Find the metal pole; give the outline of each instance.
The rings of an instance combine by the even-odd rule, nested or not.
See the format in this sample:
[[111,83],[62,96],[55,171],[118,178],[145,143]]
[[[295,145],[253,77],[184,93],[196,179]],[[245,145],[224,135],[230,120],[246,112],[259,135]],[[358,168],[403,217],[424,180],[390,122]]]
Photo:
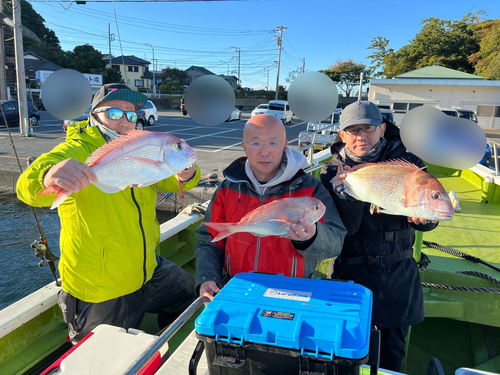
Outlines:
[[134,375],[139,373],[143,368],[155,355],[182,326],[203,304],[210,302],[209,298],[205,296],[199,297],[176,319],[158,338],[151,347],[144,352],[141,357],[134,362],[126,371],[125,375]]
[[156,97],[156,85],[155,78],[154,61],[154,49],[152,45],[147,43],[145,43],[145,45],[149,45],[152,49],[153,57],[153,96]]
[[361,101],[361,95],[362,89],[363,77],[364,73],[362,72],[361,71],[360,76],[359,90],[358,95],[358,101]]
[[21,6],[19,0],[12,0],[13,8],[14,33],[17,83],[17,91],[20,119],[20,136],[30,136],[29,130],[27,104],[25,75],[24,54],[22,41],[21,14]]
[[[0,70],[0,100],[7,100],[7,85],[6,80],[5,57],[5,50],[4,35],[3,22],[1,22],[0,25],[0,63],[2,67]],[[0,0],[0,13],[3,13],[3,0]]]
[[108,32],[109,48],[109,67],[111,70],[112,66],[112,62],[111,47],[111,38],[110,27],[110,23],[108,23]]

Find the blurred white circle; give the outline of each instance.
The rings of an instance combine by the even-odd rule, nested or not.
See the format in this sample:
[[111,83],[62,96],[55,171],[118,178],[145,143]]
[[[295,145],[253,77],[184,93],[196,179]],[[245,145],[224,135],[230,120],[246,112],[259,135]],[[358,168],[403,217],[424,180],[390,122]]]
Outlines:
[[338,103],[338,91],[335,83],[329,77],[322,73],[318,72],[307,72],[302,74],[292,82],[288,90],[288,101],[291,109],[296,116],[305,121],[312,122],[319,122],[329,117],[334,111]]
[[200,125],[212,126],[219,125],[229,118],[235,106],[235,94],[230,84],[222,78],[214,75],[205,75],[196,79],[190,84],[185,93],[185,106],[191,118]]
[[92,90],[88,79],[81,73],[77,71],[69,69],[61,69],[51,74],[43,84],[41,93],[43,104],[46,110],[53,116],[60,119],[73,119],[78,117],[84,113],[88,108],[92,99]]
[[460,170],[473,167],[483,158],[486,148],[486,136],[480,126],[471,120],[450,116],[433,107],[425,106],[420,106],[408,112],[403,119],[400,128],[400,133],[403,143],[408,150],[426,162],[432,164]]

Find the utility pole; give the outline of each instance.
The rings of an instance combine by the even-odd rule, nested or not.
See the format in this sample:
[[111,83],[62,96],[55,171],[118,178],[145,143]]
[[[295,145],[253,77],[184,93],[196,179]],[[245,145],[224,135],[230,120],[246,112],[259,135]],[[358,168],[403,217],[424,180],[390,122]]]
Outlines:
[[358,101],[361,101],[361,98],[362,86],[364,73],[362,72],[361,71],[360,76],[359,90],[358,95]]
[[[6,81],[5,58],[5,52],[4,33],[3,22],[0,22],[0,63],[2,67],[0,70],[0,100],[7,100],[7,86]],[[3,0],[0,0],[0,13],[3,13]]]
[[19,0],[12,0],[13,10],[14,31],[15,49],[17,85],[17,91],[20,119],[20,136],[30,136],[28,118],[25,73],[24,57],[22,32],[21,21],[21,6]]
[[156,83],[155,78],[154,61],[154,49],[152,45],[147,43],[145,43],[145,45],[149,45],[152,49],[153,53],[153,96],[156,97]]
[[277,30],[280,34],[279,36],[275,36],[274,39],[276,39],[279,50],[277,68],[277,79],[275,95],[275,100],[279,99],[278,98],[279,82],[280,62],[281,57],[282,41],[282,35],[283,31],[286,31],[287,27],[283,27],[282,24],[275,29],[275,33]]
[[305,58],[303,58],[302,74],[303,73],[305,73]]
[[110,29],[110,23],[108,23],[108,31],[109,49],[109,65],[110,70],[112,67],[112,58],[111,47],[111,43],[114,39],[114,34],[111,34]]
[[238,52],[238,78],[237,76],[239,84],[241,85],[240,74],[240,61],[241,49],[239,47],[235,47],[233,46],[229,48],[235,48],[235,51]]
[[267,78],[266,91],[270,90],[269,89],[269,67],[267,67]]

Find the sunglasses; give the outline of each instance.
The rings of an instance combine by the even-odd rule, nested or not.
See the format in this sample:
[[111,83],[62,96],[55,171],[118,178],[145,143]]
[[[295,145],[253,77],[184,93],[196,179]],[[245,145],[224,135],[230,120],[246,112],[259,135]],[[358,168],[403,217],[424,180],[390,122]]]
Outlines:
[[107,112],[107,115],[108,119],[115,120],[119,120],[124,116],[122,115],[126,114],[126,117],[129,122],[136,123],[138,118],[137,113],[133,111],[128,111],[126,112],[121,109],[117,108],[101,108],[94,110],[95,113],[106,112]]

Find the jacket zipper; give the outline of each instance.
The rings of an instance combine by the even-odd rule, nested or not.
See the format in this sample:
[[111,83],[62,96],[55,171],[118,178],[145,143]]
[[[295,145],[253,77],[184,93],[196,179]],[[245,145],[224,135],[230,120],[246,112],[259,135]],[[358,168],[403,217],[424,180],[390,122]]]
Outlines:
[[146,249],[147,251],[146,245],[146,241],[142,220],[142,213],[139,205],[135,197],[134,190],[132,187],[130,190],[133,201],[137,208],[139,216],[139,225],[141,230],[143,241],[143,251],[144,255],[143,268],[143,285],[146,283],[147,279],[147,273],[146,264],[147,256]]
[[292,264],[291,277],[296,277],[297,263],[297,259],[298,258],[294,257],[292,259]]
[[[261,239],[262,238],[258,237],[256,253],[255,260],[254,271],[257,272],[258,270],[258,261],[260,250],[260,243]],[[262,195],[261,200],[261,205],[262,207],[264,203],[264,199]]]
[[231,278],[232,276],[230,266],[230,255],[229,253],[226,260],[227,264],[226,262],[226,268],[227,272]]

